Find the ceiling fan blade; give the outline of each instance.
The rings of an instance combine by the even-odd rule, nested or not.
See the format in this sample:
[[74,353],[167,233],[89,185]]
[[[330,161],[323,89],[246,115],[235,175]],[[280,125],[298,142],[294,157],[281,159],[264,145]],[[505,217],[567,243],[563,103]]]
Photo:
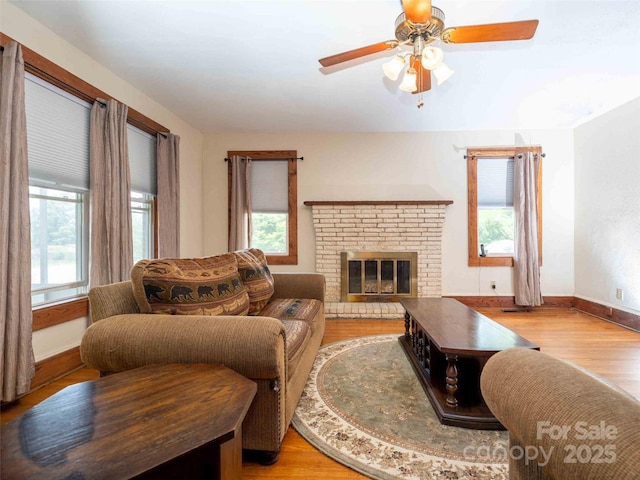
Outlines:
[[532,38],[536,31],[539,21],[537,20],[532,20],[502,23],[454,27],[448,28],[443,31],[441,37],[443,42],[460,44],[465,43],[500,41],[525,40]]
[[403,9],[405,14],[405,18],[414,24],[419,23],[427,23],[431,18],[431,0],[402,0]]
[[412,62],[412,67],[416,70],[417,74],[417,90],[411,93],[416,94],[421,93],[427,91],[431,89],[431,71],[424,68],[419,57],[413,57]]
[[392,49],[398,46],[398,40],[388,40],[390,41],[381,42],[345,52],[323,58],[319,60],[320,64],[324,67],[328,67],[351,60],[372,54]]

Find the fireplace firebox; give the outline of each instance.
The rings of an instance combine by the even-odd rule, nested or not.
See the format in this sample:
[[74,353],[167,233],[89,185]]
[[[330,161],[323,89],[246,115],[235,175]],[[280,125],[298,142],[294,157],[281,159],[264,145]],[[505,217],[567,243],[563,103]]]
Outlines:
[[396,302],[401,298],[417,297],[417,252],[341,252],[341,302]]

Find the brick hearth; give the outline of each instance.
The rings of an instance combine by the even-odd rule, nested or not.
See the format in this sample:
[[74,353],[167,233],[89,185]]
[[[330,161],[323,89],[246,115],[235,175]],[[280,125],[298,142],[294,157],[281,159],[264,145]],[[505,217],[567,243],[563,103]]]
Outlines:
[[306,201],[305,205],[311,206],[316,239],[316,271],[326,276],[326,299],[325,306],[327,318],[378,318],[395,319],[403,317],[403,310],[398,302],[381,303],[340,302],[341,287],[340,254],[344,251],[418,252],[418,297],[441,297],[441,240],[446,207],[452,201]]

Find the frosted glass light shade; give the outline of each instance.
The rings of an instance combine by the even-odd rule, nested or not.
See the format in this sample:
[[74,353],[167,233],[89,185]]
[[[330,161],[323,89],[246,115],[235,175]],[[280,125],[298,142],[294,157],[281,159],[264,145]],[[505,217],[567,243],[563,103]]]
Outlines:
[[383,71],[386,77],[393,81],[396,81],[405,65],[406,62],[404,57],[397,55],[391,60],[383,64]]
[[433,70],[433,73],[436,78],[437,85],[443,84],[442,83],[454,74],[454,71],[452,70],[443,63],[441,65]]
[[432,46],[424,48],[422,55],[422,64],[424,68],[429,70],[433,70],[437,68],[442,64],[443,58],[443,51],[439,48]]
[[399,87],[402,90],[408,92],[413,92],[417,90],[417,73],[414,68],[410,68],[405,75],[401,84]]

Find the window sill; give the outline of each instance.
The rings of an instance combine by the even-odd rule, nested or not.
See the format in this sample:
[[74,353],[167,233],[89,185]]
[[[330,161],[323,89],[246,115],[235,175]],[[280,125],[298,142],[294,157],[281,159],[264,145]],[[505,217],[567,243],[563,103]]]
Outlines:
[[512,256],[506,257],[490,256],[485,257],[469,257],[469,266],[514,266],[514,260]]
[[80,318],[84,316],[88,316],[89,312],[88,298],[87,296],[65,301],[59,303],[39,306],[32,309],[32,331],[36,331]]
[[298,259],[297,255],[266,255],[267,263],[271,265],[298,265]]

